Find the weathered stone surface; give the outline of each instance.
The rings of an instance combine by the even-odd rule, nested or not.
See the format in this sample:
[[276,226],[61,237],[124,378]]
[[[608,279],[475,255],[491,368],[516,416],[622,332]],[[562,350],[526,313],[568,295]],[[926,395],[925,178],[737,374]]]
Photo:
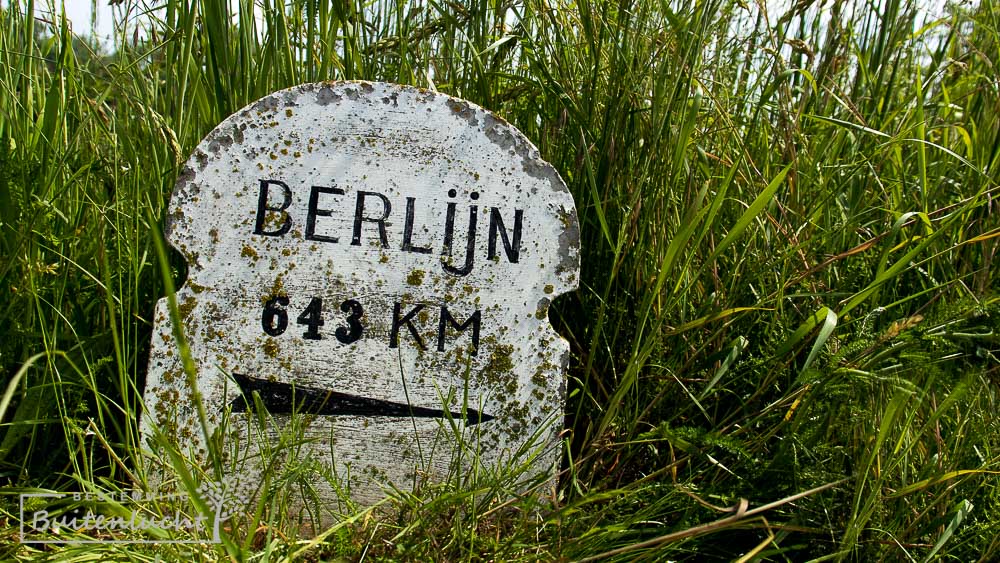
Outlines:
[[[540,472],[552,471],[559,458],[557,434],[562,428],[568,344],[550,327],[547,311],[552,299],[578,286],[579,229],[573,200],[557,173],[516,129],[479,106],[440,94],[387,83],[311,83],[272,94],[223,121],[197,148],[180,175],[170,203],[166,239],[187,259],[188,276],[176,296],[210,427],[225,429],[227,464],[252,478],[269,454],[284,459],[288,452],[264,452],[254,422],[252,391],[256,391],[273,416],[262,435],[272,442],[286,429],[293,410],[300,412],[305,443],[294,455],[315,461],[314,488],[330,500],[346,494],[363,504],[377,501],[390,484],[406,489],[423,480],[446,479],[456,460],[465,468],[475,454],[487,468],[523,455],[525,445],[542,452],[533,466]],[[142,424],[146,436],[155,425],[199,458],[206,455],[193,394],[181,366],[166,299],[157,305]]]

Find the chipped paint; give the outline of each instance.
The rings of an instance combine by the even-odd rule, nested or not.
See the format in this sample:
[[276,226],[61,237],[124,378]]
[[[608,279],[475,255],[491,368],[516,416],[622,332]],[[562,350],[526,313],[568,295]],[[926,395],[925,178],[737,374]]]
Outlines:
[[[202,141],[179,174],[167,214],[166,237],[188,262],[188,278],[177,294],[183,326],[196,366],[198,389],[213,429],[225,427],[229,467],[253,476],[262,470],[252,414],[226,410],[242,398],[234,374],[287,387],[353,394],[392,414],[400,403],[429,412],[477,412],[487,416],[454,428],[442,419],[390,415],[318,414],[303,418],[303,451],[338,477],[355,502],[376,503],[390,486],[410,488],[416,475],[438,481],[469,465],[468,449],[460,456],[457,439],[464,439],[487,466],[509,462],[533,435],[541,437],[535,470],[555,475],[565,400],[568,345],[547,322],[550,301],[578,286],[580,231],[573,200],[557,173],[522,134],[500,118],[471,103],[428,91],[382,83],[330,82],[303,85],[266,96],[229,117]],[[205,449],[190,388],[175,347],[165,299],[157,307],[142,429],[147,438],[155,425],[204,462]],[[319,476],[312,486],[336,508],[339,491]],[[276,415],[263,434],[269,437],[287,427],[288,416]]]

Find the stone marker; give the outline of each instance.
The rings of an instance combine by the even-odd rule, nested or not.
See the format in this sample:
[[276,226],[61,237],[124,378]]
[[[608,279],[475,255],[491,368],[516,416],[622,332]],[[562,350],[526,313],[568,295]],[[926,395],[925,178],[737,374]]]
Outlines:
[[[298,412],[303,445],[295,454],[313,462],[312,487],[329,501],[348,496],[365,505],[377,501],[391,485],[406,490],[426,480],[442,480],[470,466],[475,455],[486,470],[534,455],[534,473],[554,472],[560,456],[557,434],[562,430],[569,345],[549,326],[548,306],[555,297],[578,287],[579,229],[573,199],[557,173],[516,128],[474,104],[429,91],[382,83],[347,82],[302,85],[267,96],[226,119],[198,146],[181,173],[171,199],[165,230],[167,241],[183,255],[189,267],[186,280],[176,295],[183,332],[188,340],[210,429],[223,428],[228,470],[254,479],[263,466],[261,436],[273,444]],[[197,460],[207,459],[193,391],[183,370],[166,299],[158,303],[145,395],[144,436],[150,437],[153,423]],[[254,392],[272,417],[261,434]],[[271,452],[280,462],[289,452]]]

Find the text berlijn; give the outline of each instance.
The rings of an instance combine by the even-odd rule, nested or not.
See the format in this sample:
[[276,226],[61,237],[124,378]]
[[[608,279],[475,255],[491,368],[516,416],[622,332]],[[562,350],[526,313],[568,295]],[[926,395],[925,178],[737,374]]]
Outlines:
[[[344,189],[336,186],[311,185],[308,189],[308,202],[304,225],[305,240],[336,244],[341,243],[341,237],[325,233],[323,221],[339,213],[353,218],[349,245],[362,247],[362,240],[367,237],[377,237],[377,244],[384,248],[396,246],[402,251],[419,254],[439,254],[441,267],[449,274],[456,276],[466,276],[471,273],[476,262],[476,244],[480,207],[477,203],[480,194],[475,191],[469,193],[468,218],[463,229],[456,229],[456,223],[461,224],[457,189],[448,189],[444,224],[439,233],[440,245],[431,240],[416,240],[414,233],[423,229],[415,223],[419,203],[416,197],[405,197],[402,238],[398,241],[390,241],[387,226],[394,223],[392,202],[385,194],[375,191],[357,190],[351,202]],[[285,182],[277,179],[260,179],[258,199],[253,234],[271,237],[282,237],[288,234],[296,220],[289,211],[293,198],[292,188]],[[519,263],[524,213],[521,208],[506,214],[498,207],[488,207],[487,259],[500,260],[500,245],[505,258],[511,263]],[[465,239],[464,250],[458,250],[462,245],[455,242],[463,233]]]

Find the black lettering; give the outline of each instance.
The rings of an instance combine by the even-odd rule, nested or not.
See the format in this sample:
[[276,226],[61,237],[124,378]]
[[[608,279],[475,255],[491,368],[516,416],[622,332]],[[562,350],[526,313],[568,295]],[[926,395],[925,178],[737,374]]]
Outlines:
[[307,331],[303,333],[303,338],[311,340],[319,340],[323,338],[318,331],[318,327],[325,324],[322,318],[322,299],[313,297],[305,310],[300,315],[297,319],[298,324],[307,326]]
[[490,220],[488,244],[488,258],[491,260],[497,258],[496,246],[497,238],[497,233],[499,232],[506,256],[511,263],[518,263],[522,228],[523,210],[517,209],[515,211],[513,233],[513,240],[511,241],[498,208],[492,207],[490,213]]
[[360,339],[363,332],[363,327],[360,320],[363,315],[363,309],[360,303],[355,300],[351,299],[343,302],[340,306],[341,311],[350,314],[347,318],[348,328],[338,327],[335,332],[336,339],[344,344],[350,344]]
[[274,336],[278,336],[285,332],[288,322],[288,317],[287,312],[283,307],[287,306],[290,300],[285,296],[276,296],[268,299],[265,304],[261,319],[262,328],[267,335]]
[[[357,197],[352,244],[355,246],[360,246],[362,223],[369,222],[378,224],[380,238],[383,249],[389,247],[386,228],[386,220],[389,216],[391,209],[391,205],[388,199],[383,195],[376,192],[358,191]],[[383,213],[379,218],[365,216],[365,200],[367,196],[374,196],[380,199],[383,206]]]
[[404,251],[426,254],[431,253],[431,248],[427,247],[422,247],[412,244],[412,238],[414,219],[414,215],[415,197],[407,197],[402,249]]
[[466,331],[471,323],[472,326],[472,346],[471,355],[477,355],[478,351],[480,330],[481,326],[481,313],[478,309],[462,324],[458,323],[445,306],[442,306],[439,319],[437,347],[438,351],[443,352],[444,346],[446,327],[446,323],[452,325],[450,326],[460,332]]
[[343,189],[335,187],[312,186],[308,205],[305,238],[308,240],[314,240],[323,242],[338,243],[338,237],[315,234],[316,218],[318,216],[328,217],[332,215],[332,210],[328,209],[319,209],[318,204],[320,194],[333,194],[342,195],[345,193]]
[[390,339],[389,348],[398,348],[398,339],[400,327],[405,324],[413,338],[417,341],[418,347],[422,350],[426,348],[418,332],[411,322],[414,316],[418,314],[423,309],[424,305],[419,304],[407,313],[404,317],[400,318],[401,304],[396,302],[394,306],[393,319],[390,335]]
[[[473,269],[478,206],[472,205],[469,209],[470,213],[467,238],[465,262],[462,267],[456,268],[446,259],[442,258],[442,266],[446,272],[459,276],[467,276]],[[447,205],[443,256],[452,257],[456,204],[450,201]],[[478,199],[478,192],[473,192],[472,199]],[[449,195],[454,198],[455,190],[449,190]]]
[[[444,256],[450,256],[452,253],[454,225],[456,206],[456,202],[448,202],[446,212],[445,230],[442,254]],[[451,194],[455,194],[455,190],[451,190]]]
[[[292,199],[292,193],[287,184],[278,180],[259,180],[260,187],[254,234],[268,236],[282,236],[290,230],[291,226],[291,217],[285,210],[291,205]],[[277,230],[271,231],[265,231],[264,226],[268,211],[282,212],[283,221],[281,225]],[[276,207],[272,207],[268,206],[269,189],[273,185],[277,185],[282,188],[283,198],[282,203]]]

